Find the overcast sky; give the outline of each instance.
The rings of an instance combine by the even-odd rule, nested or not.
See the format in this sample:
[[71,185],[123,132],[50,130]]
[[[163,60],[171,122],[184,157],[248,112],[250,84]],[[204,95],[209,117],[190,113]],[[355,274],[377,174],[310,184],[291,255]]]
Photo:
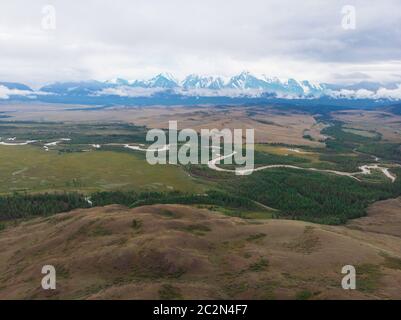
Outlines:
[[[0,81],[17,81],[36,86],[58,80],[109,79],[119,77],[130,79],[147,78],[161,72],[169,72],[180,78],[190,73],[228,77],[245,70],[261,75],[335,82],[376,81],[401,81],[401,0],[303,0],[142,0],[46,0],[0,0]],[[341,11],[344,5],[353,5],[356,9],[356,28],[347,30],[342,27],[343,15]],[[45,16],[42,12],[45,5],[53,5],[56,10],[56,30],[43,30],[42,21]]]

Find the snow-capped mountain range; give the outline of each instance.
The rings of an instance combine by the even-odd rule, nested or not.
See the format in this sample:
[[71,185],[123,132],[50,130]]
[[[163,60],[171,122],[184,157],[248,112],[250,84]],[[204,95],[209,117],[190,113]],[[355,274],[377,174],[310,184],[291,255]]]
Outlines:
[[[130,81],[119,78],[102,83],[107,86],[122,86],[146,88],[179,89],[186,90],[206,89],[211,90],[216,90],[231,89],[240,91],[253,90],[258,90],[262,92],[268,92],[273,93],[280,92],[289,94],[300,95],[317,94],[323,92],[325,88],[320,85],[314,85],[307,81],[299,81],[292,79],[282,81],[277,78],[271,78],[265,77],[259,78],[248,72],[242,72],[241,74],[234,76],[225,82],[222,77],[203,76],[192,74],[179,81],[170,74],[160,74],[149,80],[134,80]],[[45,87],[46,91],[50,88]]]
[[393,100],[401,100],[401,83],[389,83],[385,84],[373,82],[363,82],[350,85],[344,85],[321,83],[315,83],[305,80],[301,81],[293,79],[284,80],[264,76],[258,77],[248,72],[243,72],[225,80],[221,77],[203,76],[192,74],[180,81],[170,74],[162,73],[148,80],[127,80],[119,78],[106,81],[98,81],[94,80],[77,82],[58,82],[47,85],[35,91],[23,84],[4,82],[0,82],[0,100],[15,99],[33,99],[53,101],[73,100],[77,102],[79,98],[85,102],[107,97],[111,101],[113,97],[127,99],[156,97],[160,98],[183,97],[203,97],[250,98],[309,99],[318,99],[324,97],[335,99],[367,99],[378,100],[382,99]]

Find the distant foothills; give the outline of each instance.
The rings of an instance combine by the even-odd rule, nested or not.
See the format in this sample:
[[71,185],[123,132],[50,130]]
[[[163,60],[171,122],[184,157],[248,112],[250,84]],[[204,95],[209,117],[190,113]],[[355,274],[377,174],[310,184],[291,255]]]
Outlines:
[[164,73],[147,80],[127,80],[119,78],[106,81],[99,81],[93,80],[74,82],[56,82],[35,90],[24,84],[12,82],[0,82],[0,103],[15,101],[34,101],[54,103],[76,103],[102,105],[146,105],[157,104],[172,105],[246,103],[284,102],[310,104],[323,103],[333,105],[357,105],[364,106],[389,105],[401,100],[401,82],[381,83],[368,81],[345,85],[324,83],[313,83],[306,80],[300,81],[293,79],[283,80],[267,77],[258,77],[248,72],[243,72],[225,81],[220,77],[206,77],[193,74],[180,81],[169,74]]

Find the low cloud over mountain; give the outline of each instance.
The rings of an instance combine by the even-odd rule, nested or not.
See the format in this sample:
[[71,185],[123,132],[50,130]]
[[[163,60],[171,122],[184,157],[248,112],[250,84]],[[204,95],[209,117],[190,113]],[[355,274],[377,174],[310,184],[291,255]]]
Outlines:
[[221,77],[203,76],[192,74],[180,80],[169,74],[160,74],[148,80],[126,80],[121,78],[105,81],[57,82],[45,86],[35,91],[24,84],[5,82],[0,82],[0,100],[21,99],[34,99],[58,102],[80,102],[84,103],[89,99],[97,99],[101,102],[106,98],[111,102],[119,103],[118,99],[147,98],[171,99],[171,97],[190,97],[195,98],[204,97],[217,98],[221,97],[232,98],[268,98],[291,99],[307,99],[311,100],[325,97],[335,99],[401,100],[401,83],[391,83],[361,82],[348,85],[321,83],[314,83],[307,80],[300,81],[293,79],[281,80],[277,78],[258,77],[248,72],[243,72],[225,80]]

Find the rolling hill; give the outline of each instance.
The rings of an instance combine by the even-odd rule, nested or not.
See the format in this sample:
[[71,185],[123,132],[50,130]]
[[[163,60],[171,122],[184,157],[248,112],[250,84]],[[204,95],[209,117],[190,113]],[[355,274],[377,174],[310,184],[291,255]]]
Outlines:
[[[74,211],[58,215],[13,223],[0,232],[0,283],[0,299],[160,299],[332,299],[378,299],[401,298],[401,228],[401,199],[378,202],[369,208],[369,217],[355,220],[346,226],[337,227],[317,225],[298,221],[280,220],[247,220],[225,216],[207,209],[176,205],[162,205],[146,206],[133,209],[115,205]],[[346,291],[341,288],[341,267],[348,264],[355,265],[357,272],[357,291]],[[48,264],[55,265],[57,272],[57,289],[53,291],[41,290],[41,267]]]

